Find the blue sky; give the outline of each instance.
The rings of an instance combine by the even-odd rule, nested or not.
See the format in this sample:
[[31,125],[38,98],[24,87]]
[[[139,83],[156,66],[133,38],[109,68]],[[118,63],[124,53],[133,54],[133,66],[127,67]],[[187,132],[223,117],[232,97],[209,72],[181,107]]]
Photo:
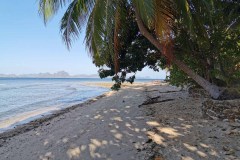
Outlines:
[[[73,44],[72,49],[68,51],[63,42],[59,30],[59,24],[63,12],[56,16],[45,26],[42,19],[38,13],[38,0],[2,0],[0,7],[0,74],[23,74],[44,72],[48,72],[52,73],[63,70],[68,72],[71,74],[97,74],[98,67],[97,69],[88,55],[83,42],[84,34],[82,32],[79,39]],[[154,72],[149,69],[145,69],[136,75],[143,77],[148,76],[152,78],[165,78],[165,71],[158,72]]]

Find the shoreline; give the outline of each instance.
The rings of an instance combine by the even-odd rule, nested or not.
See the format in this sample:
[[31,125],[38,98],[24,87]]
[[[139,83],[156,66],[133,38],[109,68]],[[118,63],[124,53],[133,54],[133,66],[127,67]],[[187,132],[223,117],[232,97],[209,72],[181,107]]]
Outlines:
[[143,85],[129,87],[125,87],[117,92],[108,92],[85,102],[62,110],[55,114],[32,122],[0,135],[0,159],[9,160],[52,159],[112,159],[116,160],[129,159],[137,159],[141,160],[150,159],[164,159],[168,160],[191,159],[239,159],[240,155],[240,142],[238,141],[240,133],[240,123],[207,119],[203,117],[201,109],[203,99],[190,94],[185,90],[162,83],[157,83],[150,82]]
[[[35,115],[37,118],[28,122],[21,124],[21,121],[16,123],[20,123],[19,125],[13,126],[11,126],[15,124],[13,124],[9,127],[12,127],[5,130],[3,127],[3,132],[0,132],[0,147],[2,142],[1,140],[5,141],[4,140],[28,131],[38,127],[51,120],[56,117],[60,116],[73,110],[77,108],[83,107],[83,106],[91,104],[104,97],[111,93],[113,91],[109,91],[107,92],[95,97],[93,97],[81,103],[64,108],[56,110],[52,110],[52,112],[48,112],[49,114],[44,115],[41,117],[40,117],[42,114]],[[30,119],[35,117],[29,117]],[[47,113],[46,111],[45,113]]]
[[[147,129],[145,128],[146,124],[141,111],[136,109],[141,105],[146,98],[144,94],[145,86],[153,83],[145,83],[145,85],[135,85],[134,87],[125,87],[118,91],[111,91],[91,99],[83,103],[67,108],[56,113],[31,122],[4,133],[0,134],[0,159],[20,160],[41,159],[83,159],[102,159],[109,159],[108,157],[121,160],[122,159],[132,159],[136,157],[142,158],[144,154],[138,155],[140,144],[147,142],[147,136],[143,134]],[[105,151],[100,151],[97,149],[102,149]]]
[[[39,109],[23,113],[18,115],[17,114],[15,118],[8,118],[3,120],[3,122],[0,122],[0,127],[3,126],[7,126],[3,128],[0,128],[0,147],[1,145],[1,140],[4,140],[36,128],[42,125],[46,122],[49,121],[54,118],[69,112],[79,107],[83,107],[83,106],[91,104],[102,98],[107,96],[109,94],[116,92],[111,90],[106,92],[95,97],[92,97],[78,104],[68,106],[63,108],[53,107],[47,107],[43,109]],[[85,82],[81,85],[87,86],[98,87],[109,88],[115,83],[113,82]],[[164,82],[158,81],[152,81],[148,82],[134,82],[133,84],[127,83],[122,84],[122,88],[134,87],[142,85],[151,84],[165,84]],[[10,121],[14,121],[14,123],[10,124],[4,124],[5,120]]]
[[[2,133],[17,129],[19,127],[23,125],[27,125],[32,122],[37,121],[40,119],[51,116],[53,114],[55,114],[62,110],[73,107],[74,106],[79,105],[83,103],[87,102],[92,99],[94,99],[98,97],[108,93],[109,92],[111,92],[111,90],[107,91],[105,91],[105,92],[96,96],[90,97],[84,100],[82,100],[82,102],[74,104],[70,104],[63,107],[53,106],[49,106],[42,108],[34,109],[34,110],[21,113],[14,115],[14,117],[8,117],[0,120],[0,139]],[[111,82],[93,82],[87,83],[89,82],[86,82],[82,83],[82,86],[98,87],[103,88],[109,88],[110,90],[110,86]]]
[[39,118],[39,117],[48,115],[61,109],[57,107],[44,107],[46,108],[41,108],[34,110],[26,112],[20,114],[16,114],[14,117],[10,118],[2,119],[0,122],[0,133],[2,133],[8,130],[13,129],[17,126],[25,124]]
[[[4,136],[2,135],[8,134],[13,135],[13,136],[22,133],[24,132],[18,130],[24,130],[28,131],[29,130],[37,127],[43,123],[44,122],[52,119],[60,115],[68,112],[78,107],[81,107],[88,104],[92,103],[101,98],[104,97],[111,92],[115,92],[110,90],[106,92],[95,97],[91,97],[78,104],[68,106],[63,108],[55,107],[49,107],[41,108],[31,111],[18,114],[13,118],[7,118],[0,122],[0,139],[2,139],[2,136],[7,138],[12,137],[12,136]],[[109,88],[115,83],[113,82],[86,82],[82,83],[83,86],[100,87],[105,88]],[[153,83],[151,82],[136,82],[132,84],[128,83],[123,84],[122,88],[127,87],[142,85],[146,83]],[[6,121],[10,123],[5,124]],[[14,133],[16,132],[17,134]]]

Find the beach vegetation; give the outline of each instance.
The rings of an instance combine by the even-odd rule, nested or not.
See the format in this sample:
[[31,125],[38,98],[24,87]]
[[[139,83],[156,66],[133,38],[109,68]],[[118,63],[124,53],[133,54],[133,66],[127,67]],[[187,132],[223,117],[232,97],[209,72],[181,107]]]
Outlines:
[[145,66],[149,66],[156,70],[158,69],[157,65],[163,68],[168,68],[170,72],[169,80],[171,84],[180,85],[193,83],[203,88],[215,99],[225,99],[230,92],[226,91],[226,87],[238,85],[239,81],[239,17],[240,3],[236,0],[212,0],[208,1],[202,0],[100,0],[40,0],[40,12],[43,17],[45,23],[64,6],[68,7],[62,19],[60,28],[63,40],[69,49],[73,41],[77,39],[81,31],[86,27],[86,35],[85,40],[86,46],[93,61],[96,66],[100,67],[100,77],[112,76],[116,83],[113,89],[119,88],[122,82],[126,81],[133,82],[134,76],[126,79],[127,73],[139,71]]

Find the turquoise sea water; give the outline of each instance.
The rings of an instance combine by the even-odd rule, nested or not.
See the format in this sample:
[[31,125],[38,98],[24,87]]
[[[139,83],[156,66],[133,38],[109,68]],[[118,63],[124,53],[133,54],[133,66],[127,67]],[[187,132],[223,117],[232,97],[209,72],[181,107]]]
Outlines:
[[[0,78],[0,121],[5,121],[3,120],[9,119],[21,114],[36,110],[41,108],[41,109],[49,107],[62,108],[70,106],[76,104],[80,103],[86,100],[104,93],[110,90],[108,88],[98,87],[93,87],[84,85],[84,82],[98,82],[104,80],[96,79],[48,79],[26,78]],[[108,79],[104,81],[109,81]]]
[[[4,120],[13,118],[21,114],[31,112],[35,110],[42,109],[50,107],[58,108],[59,109],[80,103],[86,100],[104,93],[111,89],[101,87],[91,86],[86,86],[85,82],[97,82],[112,81],[109,79],[103,79],[103,80],[96,78],[79,78],[69,79],[65,78],[51,79],[46,78],[42,79],[36,78],[0,78],[0,123],[5,123]],[[149,80],[137,80],[144,82]],[[0,129],[1,131],[1,124]]]

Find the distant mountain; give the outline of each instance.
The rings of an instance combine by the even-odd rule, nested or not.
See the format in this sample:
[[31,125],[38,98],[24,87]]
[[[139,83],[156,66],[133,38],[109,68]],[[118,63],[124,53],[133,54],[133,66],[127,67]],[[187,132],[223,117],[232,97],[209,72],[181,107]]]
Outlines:
[[4,78],[8,77],[9,78],[98,78],[100,77],[96,74],[87,75],[87,74],[71,75],[68,73],[64,71],[60,71],[56,73],[51,74],[53,73],[46,73],[30,74],[23,74],[19,75],[11,74],[0,74],[0,77]]

